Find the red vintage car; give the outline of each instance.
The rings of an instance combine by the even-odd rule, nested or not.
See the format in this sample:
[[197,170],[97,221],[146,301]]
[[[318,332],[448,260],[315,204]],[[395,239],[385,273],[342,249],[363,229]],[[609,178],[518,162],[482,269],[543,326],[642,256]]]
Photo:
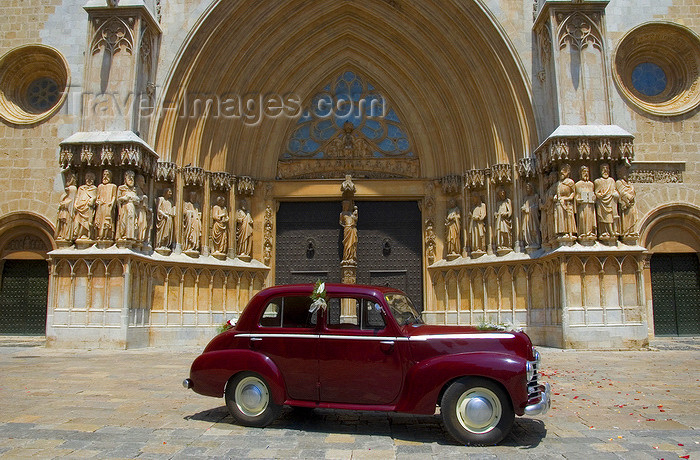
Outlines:
[[471,327],[425,325],[407,295],[398,290],[385,287],[338,284],[325,284],[320,288],[308,284],[271,287],[260,292],[251,300],[234,327],[216,336],[191,366],[190,375],[182,384],[202,395],[224,398],[229,411],[237,422],[246,426],[264,427],[275,420],[283,405],[313,408],[392,411],[419,414],[434,414],[438,405],[447,430],[461,443],[481,445],[497,444],[510,432],[515,416],[544,414],[550,407],[549,386],[538,381],[539,355],[524,332],[482,330]]

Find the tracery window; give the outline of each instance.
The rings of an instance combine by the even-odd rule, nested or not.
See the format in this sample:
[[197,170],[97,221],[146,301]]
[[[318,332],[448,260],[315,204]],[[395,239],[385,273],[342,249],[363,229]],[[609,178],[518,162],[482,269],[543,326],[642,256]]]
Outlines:
[[313,98],[302,114],[281,158],[285,160],[301,159],[340,158],[412,158],[414,155],[407,135],[398,116],[386,99],[372,84],[354,72],[347,71],[329,81]]

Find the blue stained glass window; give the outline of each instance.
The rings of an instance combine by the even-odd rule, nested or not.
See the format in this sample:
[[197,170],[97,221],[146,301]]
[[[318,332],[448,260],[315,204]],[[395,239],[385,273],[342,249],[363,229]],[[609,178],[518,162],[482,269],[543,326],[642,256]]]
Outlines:
[[323,158],[325,154],[340,137],[345,135],[343,126],[349,121],[354,128],[350,136],[370,146],[369,152],[374,158],[386,157],[413,156],[408,138],[396,113],[389,105],[383,95],[378,92],[374,86],[353,71],[346,71],[324,86],[322,90],[312,98],[310,106],[305,108],[303,115],[298,121],[289,141],[287,151],[282,154],[283,159],[304,158]]
[[667,76],[661,67],[656,64],[649,62],[638,64],[632,71],[632,84],[637,91],[647,96],[655,96],[660,94],[666,89],[667,83]]

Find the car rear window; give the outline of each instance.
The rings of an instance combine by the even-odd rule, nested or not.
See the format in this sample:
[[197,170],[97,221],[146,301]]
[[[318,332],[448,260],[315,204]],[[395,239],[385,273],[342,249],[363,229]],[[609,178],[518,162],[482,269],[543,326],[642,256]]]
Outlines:
[[291,328],[312,328],[316,325],[317,317],[317,312],[310,313],[309,309],[312,302],[308,296],[286,296],[271,299],[265,308],[259,322],[260,326],[264,327]]

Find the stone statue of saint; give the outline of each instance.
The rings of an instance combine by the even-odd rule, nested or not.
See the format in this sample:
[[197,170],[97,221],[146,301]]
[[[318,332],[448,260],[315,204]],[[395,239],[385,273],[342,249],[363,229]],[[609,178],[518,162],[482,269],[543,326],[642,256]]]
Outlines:
[[183,203],[183,241],[182,246],[183,252],[198,252],[200,248],[201,232],[202,228],[201,219],[201,214],[197,200],[197,196],[196,192],[190,192],[190,200]]
[[476,252],[483,253],[486,251],[486,233],[485,220],[487,216],[486,204],[482,202],[481,197],[475,193],[471,198],[472,202],[472,209],[469,220],[470,249],[472,253]]
[[628,175],[629,167],[625,165],[618,169],[618,179],[616,182],[616,190],[619,196],[620,224],[620,235],[623,237],[634,237],[638,236],[636,231],[637,215],[637,211],[635,201],[636,194],[633,186],[628,181]]
[[228,221],[229,223],[228,211],[225,204],[225,200],[223,196],[218,196],[215,204],[212,209],[212,216],[213,222],[211,238],[212,238],[213,252],[213,256],[225,256],[228,250]]
[[461,250],[460,238],[461,228],[461,215],[460,210],[456,203],[456,199],[450,199],[445,222],[446,230],[446,247],[447,259],[459,257]]
[[75,175],[71,173],[67,173],[64,191],[60,198],[58,212],[56,231],[56,241],[69,242],[73,240],[74,201],[77,193],[76,180]]
[[156,248],[171,249],[173,238],[175,211],[172,201],[172,190],[169,188],[164,191],[162,196],[158,198],[156,209]]
[[137,209],[136,207],[140,200],[135,185],[135,173],[131,170],[127,170],[124,174],[124,184],[120,185],[117,190],[117,201],[119,213],[117,224],[116,240],[121,241],[132,241],[136,240],[137,233]]
[[554,198],[554,216],[555,232],[556,236],[573,237],[577,232],[574,211],[575,185],[574,181],[570,178],[570,165],[564,164],[560,169],[559,176],[559,180],[556,186],[556,194]]
[[617,211],[617,203],[619,198],[619,194],[616,188],[615,180],[609,175],[610,171],[609,165],[605,163],[601,165],[601,177],[594,181],[594,190],[596,198],[596,208],[598,236],[602,238],[611,238],[617,236],[615,225],[616,220],[619,219]]
[[136,188],[136,192],[140,199],[136,207],[137,209],[137,240],[144,245],[148,245],[149,243],[152,225],[152,212],[149,206],[149,200],[147,194],[146,195],[147,188],[144,177],[140,174],[135,177]]
[[496,207],[495,218],[496,220],[495,225],[496,239],[498,249],[512,249],[512,202],[507,196],[504,188],[500,188],[498,191],[498,200]]
[[522,237],[527,250],[538,249],[541,245],[540,235],[539,202],[539,197],[535,191],[532,183],[527,182],[525,186],[525,191],[526,195],[521,208],[522,216]]
[[102,176],[102,182],[97,188],[96,210],[95,215],[94,224],[97,240],[112,240],[114,236],[114,206],[116,202],[117,192],[117,185],[112,182],[112,174],[110,170],[104,169]]
[[253,219],[248,207],[247,200],[243,199],[239,208],[236,213],[236,239],[237,243],[236,247],[237,253],[237,257],[242,260],[251,260],[252,256]]
[[74,214],[73,235],[73,239],[90,240],[93,238],[94,230],[94,221],[95,207],[97,196],[97,188],[94,184],[95,175],[91,172],[85,173],[85,184],[78,188],[74,204],[75,216]]
[[349,200],[344,200],[342,206],[343,208],[340,214],[339,224],[343,227],[343,264],[353,264],[357,263],[357,247],[358,239],[357,234],[358,210],[357,206],[353,206],[353,202]]
[[590,174],[588,166],[581,166],[580,171],[580,179],[575,185],[575,198],[576,204],[578,233],[579,239],[595,239],[596,235],[595,195],[593,182],[590,181]]

